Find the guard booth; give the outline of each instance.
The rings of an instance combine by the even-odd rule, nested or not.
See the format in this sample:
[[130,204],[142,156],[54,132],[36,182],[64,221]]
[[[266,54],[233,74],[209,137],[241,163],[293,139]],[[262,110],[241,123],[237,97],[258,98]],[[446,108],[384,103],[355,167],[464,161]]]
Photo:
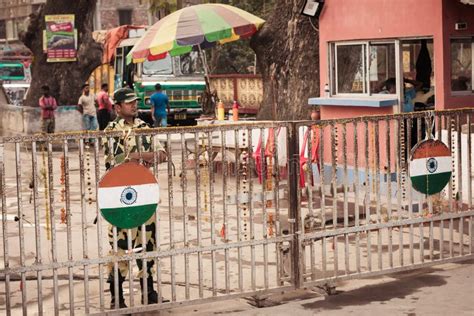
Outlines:
[[[379,115],[431,109],[440,110],[474,106],[473,80],[474,38],[474,2],[470,0],[420,0],[386,1],[364,0],[356,1],[326,0],[319,21],[320,81],[320,91],[326,91],[326,95],[308,100],[310,104],[320,106],[322,119],[346,118],[364,115]],[[393,90],[386,86],[387,81],[394,84]],[[410,88],[416,88],[415,94],[408,93]]]

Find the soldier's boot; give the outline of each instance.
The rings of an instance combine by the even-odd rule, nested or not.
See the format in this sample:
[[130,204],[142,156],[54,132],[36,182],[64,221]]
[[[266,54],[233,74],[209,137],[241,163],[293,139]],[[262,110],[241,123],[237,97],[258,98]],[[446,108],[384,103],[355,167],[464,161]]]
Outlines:
[[[154,304],[158,303],[158,294],[154,289],[153,284],[154,282],[152,277],[150,276],[145,280],[147,291],[147,303],[150,304]],[[144,304],[144,284],[143,279],[140,279],[140,283],[141,287],[142,295],[141,303]],[[162,302],[164,303],[169,302],[169,300],[162,298]]]
[[110,286],[111,300],[110,308],[115,310],[115,300],[118,299],[119,307],[120,308],[127,308],[127,306],[125,303],[125,301],[123,293],[123,283],[125,279],[119,274],[118,287],[118,298],[115,292],[115,284],[113,275],[111,274],[108,279],[107,281]]

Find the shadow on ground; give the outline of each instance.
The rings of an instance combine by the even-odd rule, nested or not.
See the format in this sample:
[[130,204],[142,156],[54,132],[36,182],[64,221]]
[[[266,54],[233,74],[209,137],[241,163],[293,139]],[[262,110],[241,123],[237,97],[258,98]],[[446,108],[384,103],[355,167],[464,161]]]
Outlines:
[[410,295],[416,294],[419,289],[429,287],[438,287],[446,284],[446,277],[433,274],[437,270],[431,269],[428,274],[418,275],[409,275],[410,281],[407,282],[408,274],[402,273],[390,275],[393,277],[399,279],[394,281],[377,285],[366,286],[358,289],[345,292],[341,292],[337,295],[333,296],[329,296],[323,301],[318,301],[301,305],[306,309],[331,310],[337,310],[347,306],[361,306],[369,304],[373,302],[384,302],[389,301],[395,298],[403,299]]

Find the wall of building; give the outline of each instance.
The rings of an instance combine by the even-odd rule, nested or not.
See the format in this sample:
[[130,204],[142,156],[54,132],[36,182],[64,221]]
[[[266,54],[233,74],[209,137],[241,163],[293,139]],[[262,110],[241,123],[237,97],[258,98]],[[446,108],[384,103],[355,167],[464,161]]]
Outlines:
[[119,17],[118,10],[123,9],[132,10],[132,24],[137,25],[148,25],[149,23],[148,1],[140,0],[101,0],[99,6],[100,13],[101,29],[108,29],[113,28],[119,26]]
[[[328,42],[337,41],[418,37],[423,36],[432,37],[434,42],[434,71],[436,83],[441,81],[443,74],[442,52],[443,48],[442,36],[443,32],[442,25],[442,0],[405,0],[401,1],[391,0],[360,0],[356,1],[334,0],[327,0],[320,19],[319,30],[320,42],[320,72],[321,76],[320,91],[324,91],[324,86],[328,81]],[[441,95],[443,87],[440,85],[436,85],[435,95]],[[352,113],[346,113],[351,117]]]
[[[451,90],[451,58],[450,39],[457,37],[474,36],[474,5],[469,5],[463,4],[458,1],[447,0],[443,0],[443,36],[444,58],[444,72],[437,84],[442,85],[444,94],[442,96],[443,104],[443,108],[451,108],[474,107],[474,94],[472,93],[468,95],[452,95]],[[455,30],[455,22],[467,22],[467,30]],[[441,100],[437,95],[437,100]]]
[[[0,134],[7,135],[16,135],[33,134],[41,132],[41,115],[40,108],[32,107],[23,107],[0,103]],[[82,122],[82,115],[77,111],[75,106],[60,106],[57,111],[55,125],[56,123],[56,132],[79,131],[83,129]]]

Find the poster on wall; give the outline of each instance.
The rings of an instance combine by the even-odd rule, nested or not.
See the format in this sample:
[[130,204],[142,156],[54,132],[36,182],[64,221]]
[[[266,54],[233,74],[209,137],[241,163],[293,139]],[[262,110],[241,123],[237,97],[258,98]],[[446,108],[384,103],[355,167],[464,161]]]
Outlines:
[[65,62],[76,61],[77,53],[77,33],[74,27],[74,15],[45,15],[46,29],[44,33],[44,44],[47,55],[47,62]]

